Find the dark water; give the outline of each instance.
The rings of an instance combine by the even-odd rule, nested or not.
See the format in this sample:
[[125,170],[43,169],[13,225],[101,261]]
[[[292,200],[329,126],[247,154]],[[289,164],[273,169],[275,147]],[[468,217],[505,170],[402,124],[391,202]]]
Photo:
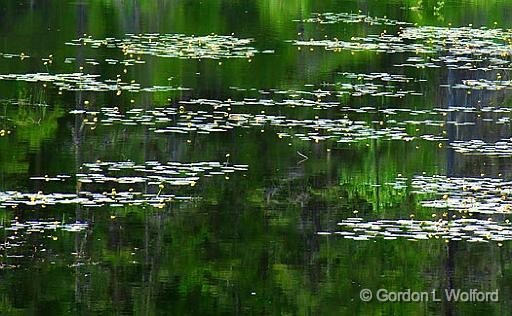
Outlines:
[[[192,89],[165,92],[61,91],[50,83],[0,80],[0,128],[6,132],[0,139],[0,202],[5,192],[64,193],[127,191],[128,187],[155,196],[163,194],[192,197],[192,201],[111,205],[97,201],[94,206],[75,202],[43,205],[4,202],[0,208],[3,243],[0,248],[0,314],[60,315],[65,314],[207,315],[211,314],[262,315],[410,315],[433,314],[459,315],[488,314],[511,314],[512,249],[508,241],[473,242],[436,238],[412,241],[407,238],[358,240],[316,233],[339,231],[339,222],[357,216],[366,221],[393,219],[435,220],[460,216],[451,210],[425,208],[410,184],[414,175],[446,175],[450,177],[489,177],[506,180],[512,176],[511,158],[462,155],[448,145],[449,141],[477,139],[492,142],[511,136],[510,123],[497,125],[492,115],[452,112],[440,117],[441,125],[409,124],[404,128],[411,135],[443,135],[442,141],[367,138],[349,143],[324,140],[278,137],[279,133],[305,133],[303,129],[263,123],[236,127],[225,132],[155,133],[152,125],[88,124],[95,116],[72,110],[91,111],[116,107],[123,113],[133,108],[150,111],[160,107],[213,113],[213,106],[179,103],[190,99],[239,100],[246,98],[285,100],[279,93],[266,94],[257,90],[302,90],[339,81],[342,72],[367,73],[384,72],[425,80],[395,84],[422,94],[401,97],[358,96],[330,97],[335,107],[232,106],[235,113],[275,115],[301,120],[348,118],[378,128],[394,125],[389,120],[431,120],[428,114],[389,116],[381,111],[351,111],[346,108],[406,109],[425,110],[453,107],[509,106],[508,91],[471,93],[440,87],[475,78],[495,79],[497,73],[508,79],[508,70],[490,71],[439,68],[393,67],[415,54],[311,50],[307,47],[298,48],[286,40],[332,37],[347,40],[354,36],[396,32],[400,27],[359,23],[318,24],[293,21],[309,18],[313,12],[358,12],[422,25],[512,27],[512,4],[507,1],[397,1],[219,0],[147,1],[143,0],[39,1],[16,0],[0,3],[0,54],[28,54],[30,58],[0,56],[0,75],[48,72],[52,74],[79,72],[102,75],[98,80],[122,78],[125,83],[134,80],[145,87],[165,84]],[[145,63],[128,66],[106,63],[105,58],[125,59],[120,50],[64,45],[86,34],[99,39],[143,33],[182,33],[188,35],[222,34],[254,39],[250,46],[275,52],[246,58],[220,59],[182,59],[139,55]],[[198,179],[191,185],[179,186],[138,183],[133,186],[108,182],[97,184],[79,181],[86,163],[107,162],[218,162],[222,165],[248,165],[247,169]],[[418,292],[449,289],[499,291],[499,302],[363,302],[358,295],[362,289]],[[60,229],[12,229],[14,224],[52,222],[85,224],[86,228],[77,232]],[[505,213],[487,214],[474,213],[467,217],[503,223],[510,216]],[[61,181],[47,181],[32,177],[59,176]],[[448,120],[474,123],[470,125],[447,124]],[[393,185],[399,177],[406,179],[403,187]]]

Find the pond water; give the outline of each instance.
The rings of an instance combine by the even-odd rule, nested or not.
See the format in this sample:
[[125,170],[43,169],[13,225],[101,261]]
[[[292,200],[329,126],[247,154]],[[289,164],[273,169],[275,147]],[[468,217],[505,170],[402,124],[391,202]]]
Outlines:
[[[0,314],[208,315],[212,314],[259,315],[437,315],[510,314],[512,309],[512,120],[512,56],[512,2],[496,0],[336,0],[157,1],[143,0],[37,1],[5,1],[0,6],[0,238]],[[438,301],[400,302],[362,301],[362,289],[443,293],[448,290],[499,292],[499,302]]]

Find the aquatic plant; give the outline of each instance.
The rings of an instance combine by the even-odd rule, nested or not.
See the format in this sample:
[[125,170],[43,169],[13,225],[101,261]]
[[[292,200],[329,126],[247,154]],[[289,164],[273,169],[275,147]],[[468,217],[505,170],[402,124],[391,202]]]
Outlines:
[[361,218],[348,218],[337,224],[342,229],[330,232],[322,231],[317,233],[320,235],[332,235],[354,240],[359,241],[365,241],[380,238],[387,240],[394,240],[400,238],[416,241],[434,239],[442,239],[446,241],[488,242],[492,241],[497,242],[500,247],[502,242],[512,240],[512,227],[510,222],[501,224],[490,220],[466,219],[432,221],[414,220],[406,219],[365,221]]
[[229,35],[218,35],[214,34],[202,36],[190,36],[183,34],[168,34],[146,33],[144,34],[126,34],[126,38],[118,39],[114,38],[94,39],[91,37],[85,37],[66,43],[68,45],[81,45],[96,48],[104,47],[121,49],[124,54],[147,55],[170,58],[191,59],[208,59],[231,58],[251,58],[259,51],[249,45],[253,39],[242,39]]

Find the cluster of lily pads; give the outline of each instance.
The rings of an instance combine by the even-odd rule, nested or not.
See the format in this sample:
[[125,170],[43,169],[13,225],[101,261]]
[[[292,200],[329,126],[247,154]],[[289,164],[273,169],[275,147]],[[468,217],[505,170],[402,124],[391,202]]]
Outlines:
[[[247,171],[248,165],[231,165],[219,162],[207,162],[185,163],[176,162],[160,163],[156,161],[148,161],[142,164],[137,164],[130,161],[121,162],[105,162],[85,163],[80,167],[81,173],[76,174],[77,181],[81,183],[82,189],[77,193],[46,193],[40,192],[32,193],[13,191],[0,192],[0,207],[8,207],[15,208],[20,205],[46,207],[54,205],[61,205],[76,204],[88,207],[138,205],[148,205],[162,208],[167,202],[192,200],[190,196],[177,195],[179,187],[194,187],[203,178],[218,176],[223,176],[228,178],[231,173]],[[59,175],[54,177],[31,177],[35,180],[50,181],[64,181],[71,177],[66,175]],[[115,189],[116,186],[123,187],[124,191]],[[139,183],[138,190],[133,188]],[[173,190],[173,194],[165,193]],[[106,192],[105,187],[109,188]]]
[[512,157],[512,139],[504,139],[500,141],[492,143],[486,142],[482,140],[476,139],[475,140],[459,141],[450,142],[450,146],[457,152],[466,155],[479,155],[495,157],[500,157],[507,158]]
[[317,232],[321,235],[337,235],[347,239],[360,240],[372,240],[378,238],[386,240],[406,239],[413,241],[435,239],[441,239],[447,241],[488,242],[493,241],[498,243],[501,247],[501,242],[512,240],[512,227],[510,222],[504,223],[500,223],[489,220],[467,219],[428,221],[406,219],[365,221],[361,218],[348,218],[337,224],[340,226],[340,230],[329,232]]
[[[385,97],[403,97],[407,95],[419,96],[424,95],[420,92],[413,89],[404,89],[403,85],[411,84],[415,83],[420,84],[426,80],[413,78],[401,74],[381,73],[359,73],[345,72],[337,74],[337,79],[333,82],[326,82],[316,85],[306,84],[304,90],[296,90],[292,89],[282,90],[277,89],[259,90],[260,98],[252,99],[249,98],[246,102],[266,102],[266,105],[294,105],[294,103],[303,102],[305,106],[309,106],[325,108],[341,106],[340,102],[336,98],[345,96],[356,97],[366,96]],[[247,89],[236,87],[230,87],[237,92],[245,92]],[[323,98],[332,98],[331,103]]]
[[401,39],[398,37],[390,35],[370,35],[365,38],[353,38],[353,41],[346,41],[335,39],[328,39],[316,40],[312,39],[308,40],[295,40],[291,42],[297,46],[316,47],[320,47],[330,51],[340,52],[344,50],[355,51],[371,51],[385,53],[405,53],[410,52],[420,54],[431,54],[436,52],[429,48],[419,44],[409,44],[403,43]]
[[[21,221],[17,218],[9,221],[2,221],[0,229],[3,233],[3,241],[0,245],[0,255],[2,259],[0,262],[0,269],[11,269],[20,267],[21,262],[16,260],[27,256],[32,257],[42,254],[47,259],[54,255],[50,253],[46,253],[48,245],[45,240],[52,242],[58,241],[61,232],[78,233],[85,231],[89,229],[89,224],[85,222],[65,222],[57,220],[31,220]],[[39,242],[34,244],[32,238],[36,237]]]
[[51,177],[47,175],[43,176],[36,176],[30,177],[30,180],[50,182],[50,181],[55,182],[63,182],[71,178],[71,176],[69,175],[57,175],[53,177]]
[[116,108],[101,108],[100,111],[90,111],[80,110],[71,112],[88,115],[86,124],[97,125],[95,124],[108,125],[118,124],[127,125],[141,125],[150,126],[155,133],[170,133],[187,134],[191,132],[196,132],[202,134],[207,134],[215,132],[225,132],[237,128],[270,126],[279,129],[277,133],[280,138],[289,137],[296,137],[302,140],[308,140],[317,141],[331,139],[340,142],[356,142],[362,140],[379,138],[388,139],[402,139],[408,137],[404,127],[385,127],[375,128],[362,121],[354,121],[345,118],[337,119],[316,118],[312,119],[291,119],[281,115],[252,114],[248,113],[233,113],[225,111],[189,111],[172,108],[156,108],[151,110],[141,109],[131,109],[124,115]]
[[353,97],[367,95],[381,97],[403,97],[407,95],[422,95],[422,93],[411,90],[403,90],[402,88],[389,84],[392,82],[400,83],[421,82],[425,80],[411,78],[400,74],[378,73],[371,73],[367,74],[361,73],[341,73],[343,79],[353,80],[357,82],[348,82],[340,81],[332,84],[324,83],[323,86],[334,87],[337,92],[336,96],[349,95]]
[[452,88],[461,89],[486,90],[492,91],[496,91],[506,89],[512,89],[512,81],[508,80],[495,80],[479,79],[477,80],[463,80],[463,82],[459,84],[455,84]]
[[387,106],[383,107],[371,106],[367,105],[360,107],[350,107],[343,104],[330,98],[333,92],[329,90],[284,90],[272,89],[270,90],[260,90],[260,97],[251,98],[247,97],[240,99],[225,99],[225,100],[201,98],[184,100],[179,100],[177,105],[201,108],[211,108],[215,110],[222,109],[230,110],[233,108],[238,108],[253,109],[259,107],[267,107],[271,108],[284,107],[305,107],[317,109],[325,109],[336,108],[345,113],[373,114],[380,113],[388,116],[395,115],[406,115],[411,118],[420,117],[427,117],[438,122],[445,121],[447,115],[451,113],[458,114],[470,114],[479,115],[485,119],[489,119],[493,118],[497,123],[504,123],[512,114],[512,108],[483,105],[479,107],[469,106],[451,106],[444,108],[439,107],[428,109],[404,108]]
[[201,177],[211,177],[217,175],[228,175],[235,172],[248,170],[248,165],[228,165],[227,163],[213,162],[207,162],[185,163],[175,162],[161,163],[157,161],[148,161],[141,164],[137,164],[131,161],[123,162],[100,162],[83,164],[80,170],[82,171],[76,175],[79,182],[97,184],[102,183],[132,184],[143,183],[149,185],[159,185],[163,184],[173,186],[194,186]]
[[[349,239],[361,241],[379,238],[389,240],[402,239],[413,240],[444,239],[445,241],[496,242],[501,246],[502,242],[512,240],[512,225],[508,219],[499,222],[492,220],[492,216],[512,213],[512,182],[501,178],[479,177],[452,177],[441,175],[417,175],[412,178],[409,185],[407,177],[398,176],[394,182],[385,183],[398,190],[412,189],[411,194],[419,196],[419,204],[423,207],[443,210],[442,214],[435,213],[431,215],[439,220],[421,220],[409,219],[386,219],[370,221],[366,221],[361,218],[349,218],[338,223],[342,230],[328,231],[319,231],[318,235],[337,235]],[[484,214],[491,217],[486,220],[471,218],[475,214]]]
[[137,191],[121,191],[113,190],[109,192],[98,192],[82,191],[78,193],[45,193],[41,192],[31,193],[11,191],[0,192],[0,208],[15,208],[19,206],[40,207],[44,208],[59,205],[81,205],[87,207],[95,207],[108,206],[115,207],[131,205],[147,205],[160,208],[165,206],[168,202],[192,200],[192,197],[186,196],[177,196],[173,194],[168,194],[148,193]]
[[425,82],[425,79],[417,79],[401,74],[396,74],[376,72],[370,73],[362,73],[344,72],[340,74],[349,79],[355,79],[359,80],[370,81],[379,80],[385,82],[393,82],[408,83],[414,81],[420,81]]
[[251,47],[252,39],[242,39],[229,35],[217,35],[213,34],[204,36],[191,36],[183,34],[168,34],[146,33],[144,34],[126,34],[125,38],[119,39],[115,38],[95,39],[91,37],[84,37],[65,43],[69,45],[85,45],[94,48],[98,48],[103,47],[121,49],[125,54],[148,55],[163,57],[186,59],[208,59],[231,58],[251,58],[259,51]]
[[[426,109],[361,107],[350,107],[337,105],[332,101],[315,101],[302,99],[277,101],[270,99],[256,99],[246,98],[242,100],[232,100],[194,99],[178,101],[177,107],[135,108],[123,112],[118,108],[103,107],[97,111],[89,110],[75,110],[70,113],[84,115],[84,124],[93,126],[104,125],[147,126],[156,133],[172,133],[187,134],[193,132],[204,134],[229,131],[238,128],[261,127],[269,126],[276,128],[280,137],[296,136],[302,139],[315,141],[331,139],[343,142],[357,141],[374,138],[380,138],[410,141],[416,139],[435,141],[448,141],[444,126],[449,125],[471,128],[475,123],[477,117],[490,124],[509,124],[511,111],[501,107],[482,106],[481,108],[469,107],[455,107]],[[344,114],[343,118],[333,119],[316,116],[311,119],[293,119],[285,115],[256,114],[259,106],[264,107],[324,107],[335,106],[345,113],[352,112],[353,115]],[[462,144],[455,142],[451,144],[459,153]],[[375,120],[373,114],[384,114]],[[417,132],[405,130],[413,126]],[[364,119],[349,118],[349,116],[359,116]],[[186,110],[186,108],[196,108],[199,110]],[[234,109],[240,109],[234,113]]]
[[[98,110],[75,110],[70,113],[83,115],[84,124],[94,127],[98,125],[105,126],[115,125],[134,126],[146,126],[155,133],[162,134],[170,133],[185,134],[193,133],[206,134],[230,131],[236,128],[265,127],[272,127],[280,138],[297,137],[302,140],[320,141],[325,140],[335,140],[339,142],[354,142],[376,138],[409,141],[419,139],[437,142],[449,140],[444,129],[445,125],[453,125],[459,128],[470,128],[476,124],[475,120],[477,116],[490,124],[509,124],[511,111],[505,108],[487,106],[479,108],[454,107],[419,110],[407,108],[389,108],[365,107],[355,108],[337,105],[332,101],[308,101],[304,99],[276,101],[272,99],[256,99],[246,98],[242,100],[230,100],[194,99],[178,101],[177,107],[133,108],[125,112],[116,107],[103,107]],[[323,118],[316,116],[311,119],[293,119],[285,115],[271,115],[262,110],[259,115],[256,107],[274,107],[278,106],[291,107],[327,107],[336,106],[345,113],[353,111],[353,116],[362,116],[363,120],[351,119],[347,114],[337,119]],[[458,152],[465,153],[467,142],[453,142],[449,144]],[[493,151],[497,154],[504,155],[510,150],[505,143],[497,143],[501,151]],[[379,113],[385,115],[375,120],[371,114]],[[416,132],[406,130],[413,126]],[[199,110],[189,110],[185,108],[196,108]],[[234,108],[242,110],[234,112]]]
[[346,50],[355,51],[371,51],[385,53],[410,53],[418,55],[428,55],[424,57],[416,57],[408,60],[409,63],[401,64],[397,66],[414,66],[419,68],[444,66],[449,68],[479,70],[500,70],[512,68],[511,62],[509,58],[512,52],[510,45],[511,32],[497,28],[493,29],[486,28],[460,27],[416,26],[403,27],[396,35],[385,33],[369,35],[365,37],[352,37],[350,41],[336,39],[306,40],[293,40],[293,44],[298,46],[321,47],[327,50],[338,51]]
[[79,232],[88,229],[89,224],[80,222],[66,223],[56,220],[48,221],[34,220],[30,220],[23,222],[17,220],[13,220],[5,223],[4,222],[3,229],[7,231],[13,231],[18,232],[22,231],[29,232],[37,232],[41,233],[47,231],[53,231],[58,230],[72,232]]
[[[86,58],[83,62],[83,63],[94,66],[99,65],[103,62],[104,62],[109,65],[115,65],[132,66],[138,64],[144,64],[147,62],[139,57],[137,58],[130,58],[119,60],[120,59],[110,58],[106,58],[102,61],[98,60],[94,58]],[[67,57],[64,61],[64,63],[69,64],[77,63],[77,59],[74,57]]]
[[344,13],[346,12],[338,13],[326,12],[324,13],[314,13],[312,17],[301,20],[295,20],[307,23],[332,24],[339,23],[363,23],[371,25],[409,25],[413,23],[390,19],[386,17],[374,17],[360,13]]
[[434,176],[415,176],[412,180],[411,186],[414,190],[413,193],[420,195],[433,195],[438,198],[432,199],[427,198],[419,200],[422,207],[445,209],[464,213],[464,215],[472,213],[496,214],[501,213],[512,213],[512,181],[508,181],[498,178],[493,178],[451,177],[438,175]]
[[[178,104],[185,106],[198,106],[203,107],[207,106],[216,110],[218,109],[225,108],[229,109],[232,107],[244,107],[249,108],[258,106],[275,108],[276,107],[309,107],[317,109],[326,109],[340,106],[339,102],[322,100],[313,100],[305,98],[283,98],[282,100],[278,100],[275,98],[244,98],[240,100],[230,100],[232,99],[222,100],[200,98],[198,99],[180,100]],[[273,91],[270,93],[285,95],[286,92],[295,95],[295,93],[304,94],[309,94],[319,98],[323,96],[330,95],[330,92],[318,91],[311,92],[303,91],[298,92],[296,91]]]
[[182,87],[162,86],[141,87],[140,84],[133,82],[128,83],[123,82],[119,79],[115,80],[97,81],[100,75],[88,74],[78,72],[76,73],[54,74],[44,73],[22,74],[0,74],[0,80],[9,80],[31,82],[36,82],[51,83],[60,89],[58,90],[71,91],[92,91],[96,92],[107,91],[118,91],[119,94],[121,91],[136,92],[174,91],[177,90],[188,90]]

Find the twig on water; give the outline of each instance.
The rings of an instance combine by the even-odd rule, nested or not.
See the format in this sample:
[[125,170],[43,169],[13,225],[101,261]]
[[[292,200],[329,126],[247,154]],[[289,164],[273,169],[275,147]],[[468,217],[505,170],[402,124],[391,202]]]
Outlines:
[[303,158],[305,159],[299,161],[297,164],[300,164],[309,159],[309,157],[305,155],[298,151],[296,151],[297,154]]

